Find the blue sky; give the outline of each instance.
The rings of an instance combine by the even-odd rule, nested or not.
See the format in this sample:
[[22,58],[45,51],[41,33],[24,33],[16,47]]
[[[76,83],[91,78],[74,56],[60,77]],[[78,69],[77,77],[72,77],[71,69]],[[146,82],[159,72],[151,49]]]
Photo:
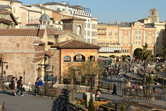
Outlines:
[[[166,5],[166,0],[41,0],[43,2],[41,3],[52,2],[57,2],[61,3],[62,1],[69,2],[71,6],[72,5],[80,5],[87,8],[90,8],[92,12],[92,16],[95,18],[98,18],[99,23],[100,22],[109,23],[115,23],[116,19],[117,20],[120,22],[133,22],[139,20],[137,19],[147,18],[149,13],[149,11],[151,8],[155,8],[159,11],[160,21],[165,21],[166,19],[166,8],[165,3]],[[40,0],[20,0],[18,0],[23,2],[23,4],[35,4],[40,2]]]

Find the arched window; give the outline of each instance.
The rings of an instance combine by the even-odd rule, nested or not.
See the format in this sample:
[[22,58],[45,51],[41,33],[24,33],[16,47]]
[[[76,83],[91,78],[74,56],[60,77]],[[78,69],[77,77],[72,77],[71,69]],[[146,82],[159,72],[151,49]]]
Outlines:
[[77,35],[81,35],[81,26],[77,26]]
[[85,62],[85,57],[83,55],[79,54],[74,57],[74,62]]
[[65,56],[64,58],[64,62],[71,62],[71,57],[69,56]]
[[94,62],[95,62],[95,57],[93,56],[89,56],[88,59],[89,61]]

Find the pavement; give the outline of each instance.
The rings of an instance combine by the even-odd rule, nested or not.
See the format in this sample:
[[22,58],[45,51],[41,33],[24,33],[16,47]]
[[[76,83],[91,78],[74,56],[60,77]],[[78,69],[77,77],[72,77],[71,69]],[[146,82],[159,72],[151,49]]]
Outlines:
[[4,111],[52,111],[52,107],[53,105],[54,99],[39,97],[37,97],[30,93],[26,92],[24,92],[24,96],[13,96],[8,93],[4,93],[0,92],[0,104],[2,107],[3,103],[4,102],[5,102],[5,106],[6,110]]

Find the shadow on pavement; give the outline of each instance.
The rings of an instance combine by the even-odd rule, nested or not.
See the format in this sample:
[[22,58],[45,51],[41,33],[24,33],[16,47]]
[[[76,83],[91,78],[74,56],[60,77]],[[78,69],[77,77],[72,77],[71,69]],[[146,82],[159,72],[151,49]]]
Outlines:
[[9,91],[0,91],[1,94],[7,94],[5,95],[15,96]]

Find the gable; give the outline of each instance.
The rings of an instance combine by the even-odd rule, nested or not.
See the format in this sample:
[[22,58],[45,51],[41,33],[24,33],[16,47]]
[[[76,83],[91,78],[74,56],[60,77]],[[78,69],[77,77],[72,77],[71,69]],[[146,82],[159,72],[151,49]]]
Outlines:
[[58,39],[60,39],[57,41],[61,42],[69,40],[72,40],[76,38],[72,35],[73,34],[67,33],[65,34],[64,34],[60,36],[59,37]]

